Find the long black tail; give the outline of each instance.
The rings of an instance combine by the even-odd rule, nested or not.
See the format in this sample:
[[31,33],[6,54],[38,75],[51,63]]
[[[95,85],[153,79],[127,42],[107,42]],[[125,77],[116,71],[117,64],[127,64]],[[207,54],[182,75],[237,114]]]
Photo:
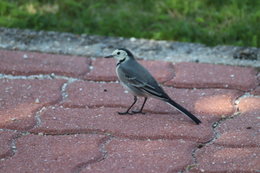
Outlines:
[[196,124],[200,124],[201,122],[198,118],[191,113],[183,107],[171,99],[169,98],[165,100],[167,102],[173,106],[178,110],[192,119]]

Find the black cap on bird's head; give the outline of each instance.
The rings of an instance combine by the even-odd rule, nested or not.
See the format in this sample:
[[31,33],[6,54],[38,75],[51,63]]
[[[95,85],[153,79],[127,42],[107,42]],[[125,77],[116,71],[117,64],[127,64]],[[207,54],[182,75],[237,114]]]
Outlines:
[[122,50],[126,52],[129,57],[134,57],[134,56],[128,49],[124,48],[120,48],[117,50]]
[[134,59],[134,56],[128,49],[124,48],[120,48],[116,49],[115,51],[113,51],[112,55],[107,56],[104,58],[111,58],[113,57],[119,60],[126,59]]

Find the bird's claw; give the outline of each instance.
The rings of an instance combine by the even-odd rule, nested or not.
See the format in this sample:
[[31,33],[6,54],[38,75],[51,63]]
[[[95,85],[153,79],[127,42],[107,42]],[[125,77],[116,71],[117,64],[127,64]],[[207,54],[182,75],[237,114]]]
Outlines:
[[127,114],[131,115],[134,114],[128,111],[125,112],[118,112],[119,115],[127,115]]
[[145,114],[145,112],[139,111],[141,110],[135,111],[133,109],[132,114]]

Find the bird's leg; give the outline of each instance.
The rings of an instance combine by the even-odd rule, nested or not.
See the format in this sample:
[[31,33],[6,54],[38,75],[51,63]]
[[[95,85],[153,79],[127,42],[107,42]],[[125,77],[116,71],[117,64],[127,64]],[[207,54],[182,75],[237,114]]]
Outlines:
[[146,96],[140,110],[136,111],[132,111],[133,114],[142,113],[140,114],[145,114],[145,112],[142,112],[142,111],[147,100],[147,98]]
[[118,112],[118,114],[122,115],[129,114],[133,114],[128,111],[133,107],[133,106],[136,102],[137,100],[137,96],[134,96],[134,101],[128,109],[124,112]]

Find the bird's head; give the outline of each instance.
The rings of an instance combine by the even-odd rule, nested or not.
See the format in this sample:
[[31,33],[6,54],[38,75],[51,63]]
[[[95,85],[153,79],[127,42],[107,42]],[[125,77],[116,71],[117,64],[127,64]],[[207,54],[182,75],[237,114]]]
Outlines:
[[107,58],[114,58],[118,60],[120,62],[122,62],[129,59],[133,59],[134,57],[132,53],[128,50],[124,48],[122,48],[114,50],[112,54],[108,56],[104,57]]

